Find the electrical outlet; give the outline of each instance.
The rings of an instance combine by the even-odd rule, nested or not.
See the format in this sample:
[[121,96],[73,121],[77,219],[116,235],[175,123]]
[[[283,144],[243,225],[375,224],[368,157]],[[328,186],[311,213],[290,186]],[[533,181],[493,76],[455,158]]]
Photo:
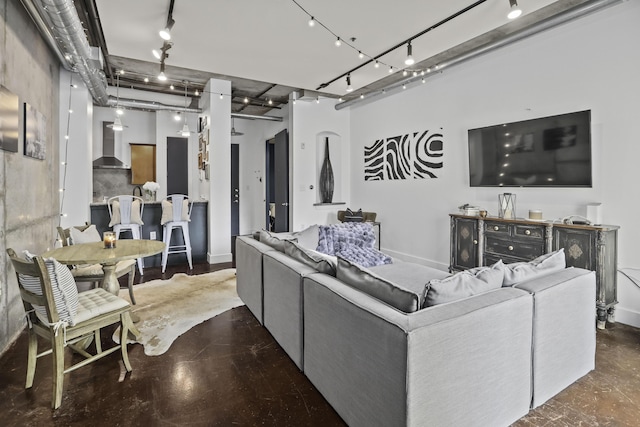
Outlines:
[[150,240],[156,240],[156,238],[157,236],[155,231],[151,231],[150,234]]

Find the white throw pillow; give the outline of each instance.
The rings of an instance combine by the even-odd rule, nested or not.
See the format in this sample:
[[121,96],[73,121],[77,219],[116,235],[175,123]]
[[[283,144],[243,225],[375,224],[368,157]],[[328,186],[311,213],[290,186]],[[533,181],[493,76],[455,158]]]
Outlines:
[[479,267],[459,272],[443,279],[434,279],[429,281],[426,286],[423,307],[427,307],[457,300],[468,297],[502,287],[505,269],[504,263],[500,260],[491,266],[485,267]]
[[564,252],[564,247],[558,250],[541,256],[531,261],[515,263],[505,265],[505,272],[503,286],[511,286],[517,283],[534,278],[534,277],[562,270],[566,267],[566,260]]
[[[131,208],[131,222],[129,223],[142,225],[144,224],[141,218],[140,213],[140,204],[139,200],[133,200]],[[115,200],[112,204],[112,216],[108,227],[112,227],[117,224],[121,224],[120,205],[119,201]]]
[[167,222],[172,221],[190,221],[189,214],[189,199],[184,199],[182,203],[182,209],[181,218],[177,219],[173,218],[173,207],[172,202],[163,199],[161,203],[162,209],[161,225],[163,225]]
[[319,236],[319,226],[316,224],[310,226],[303,230],[294,233],[294,237],[297,238],[299,245],[306,249],[316,250],[318,246]]
[[99,233],[96,228],[96,226],[92,224],[84,230],[82,231],[74,227],[70,227],[70,244],[77,244],[99,242],[102,240]]
[[[45,258],[44,262],[50,277],[54,301],[58,314],[60,320],[66,322],[71,326],[75,325],[74,318],[77,312],[78,306],[78,292],[76,283],[71,272],[68,268],[52,258]],[[43,295],[40,279],[36,277],[19,274],[19,281],[23,288],[37,295]],[[34,306],[35,313],[41,321],[48,323],[48,318],[45,306]]]

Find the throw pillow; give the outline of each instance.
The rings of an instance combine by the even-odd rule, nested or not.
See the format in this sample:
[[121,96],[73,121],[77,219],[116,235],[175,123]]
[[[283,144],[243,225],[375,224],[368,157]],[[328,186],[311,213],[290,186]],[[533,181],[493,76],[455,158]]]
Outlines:
[[344,222],[363,222],[364,220],[362,209],[358,209],[360,210],[354,212],[354,211],[349,208],[347,208],[344,218]]
[[70,233],[70,244],[77,244],[99,242],[102,240],[99,233],[96,228],[97,227],[93,224],[88,227],[82,231],[74,227],[70,227],[69,231]]
[[[77,312],[78,306],[78,292],[76,284],[71,272],[68,268],[52,258],[46,258],[44,262],[50,278],[55,305],[58,313],[59,319],[66,322],[71,326],[75,325],[74,318]],[[24,289],[37,295],[43,295],[40,279],[36,277],[19,274],[18,277],[21,285]],[[36,314],[40,320],[48,324],[48,318],[45,306],[33,306]],[[31,261],[30,254],[27,255],[27,260]]]
[[319,226],[316,224],[314,224],[301,231],[294,233],[294,235],[300,245],[301,246],[307,249],[315,250],[318,246],[319,234]]
[[317,270],[318,272],[330,275],[335,277],[336,273],[336,261],[332,262],[329,256],[321,254],[318,252],[307,250],[297,243],[290,241],[284,241],[284,253],[294,259]]
[[376,275],[370,271],[359,266],[339,256],[336,272],[337,279],[348,285],[365,293],[403,312],[408,313],[415,312],[420,308],[418,295]]
[[184,199],[182,203],[182,208],[181,217],[178,219],[174,218],[173,205],[171,201],[164,199],[161,203],[162,208],[161,225],[163,225],[167,222],[172,221],[190,221],[189,212],[189,199]]
[[534,278],[534,277],[558,271],[566,268],[566,260],[564,252],[564,247],[558,250],[541,256],[531,261],[508,264],[505,267],[505,273],[503,286],[510,286],[520,282]]
[[[131,214],[130,223],[143,225],[143,223],[140,214],[140,204],[139,200],[133,200],[131,208]],[[112,227],[117,224],[121,224],[120,205],[119,200],[115,200],[112,204],[112,216],[108,227]]]
[[443,279],[433,279],[428,282],[425,289],[423,308],[457,300],[502,287],[505,269],[503,262],[501,260],[489,267],[479,267],[460,272]]
[[260,237],[259,241],[268,245],[281,252],[285,252],[284,246],[284,242],[288,240],[297,242],[297,239],[293,238],[293,237],[281,239],[272,235],[272,234],[264,230],[260,230]]

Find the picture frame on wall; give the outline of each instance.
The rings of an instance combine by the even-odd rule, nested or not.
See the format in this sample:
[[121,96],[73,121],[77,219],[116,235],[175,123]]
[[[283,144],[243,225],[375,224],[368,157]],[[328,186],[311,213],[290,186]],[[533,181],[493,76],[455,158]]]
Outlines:
[[46,144],[47,140],[46,135],[46,117],[34,107],[25,102],[24,105],[24,155],[35,159],[42,160],[46,159]]
[[19,101],[18,96],[14,94],[4,86],[0,85],[0,149],[10,152],[18,152],[19,126]]
[[203,157],[202,152],[199,152],[198,155],[198,169],[203,169]]
[[208,180],[210,179],[210,168],[209,164],[206,164],[205,167],[205,171],[204,169],[205,175],[205,179]]

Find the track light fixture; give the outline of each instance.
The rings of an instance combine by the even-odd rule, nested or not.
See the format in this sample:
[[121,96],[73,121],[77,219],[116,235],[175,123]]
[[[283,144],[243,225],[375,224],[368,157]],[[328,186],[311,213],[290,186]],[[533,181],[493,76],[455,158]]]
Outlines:
[[410,41],[407,45],[407,56],[404,62],[405,62],[405,65],[412,65],[416,62],[415,61],[412,56],[412,46]]
[[153,56],[157,59],[161,61],[163,61],[170,56],[168,55],[167,51],[173,46],[173,43],[165,41],[160,49],[153,49],[152,52]]
[[346,77],[347,88],[346,89],[347,92],[351,92],[353,91],[353,87],[351,86],[351,82],[350,75],[349,73]]
[[165,27],[161,30],[159,32],[160,37],[164,40],[168,40],[167,41],[171,39],[171,30],[175,23],[174,19],[170,16]]
[[522,14],[522,10],[518,7],[517,0],[509,0],[510,6],[510,10],[507,16],[509,20],[510,19],[514,19],[517,18]]
[[153,49],[152,52],[153,56],[157,59],[160,60],[162,55],[161,54],[160,50],[156,49]]
[[162,81],[166,81],[167,79],[167,78],[164,71],[165,71],[165,66],[164,62],[161,62],[160,67],[160,72],[158,76],[158,80]]

